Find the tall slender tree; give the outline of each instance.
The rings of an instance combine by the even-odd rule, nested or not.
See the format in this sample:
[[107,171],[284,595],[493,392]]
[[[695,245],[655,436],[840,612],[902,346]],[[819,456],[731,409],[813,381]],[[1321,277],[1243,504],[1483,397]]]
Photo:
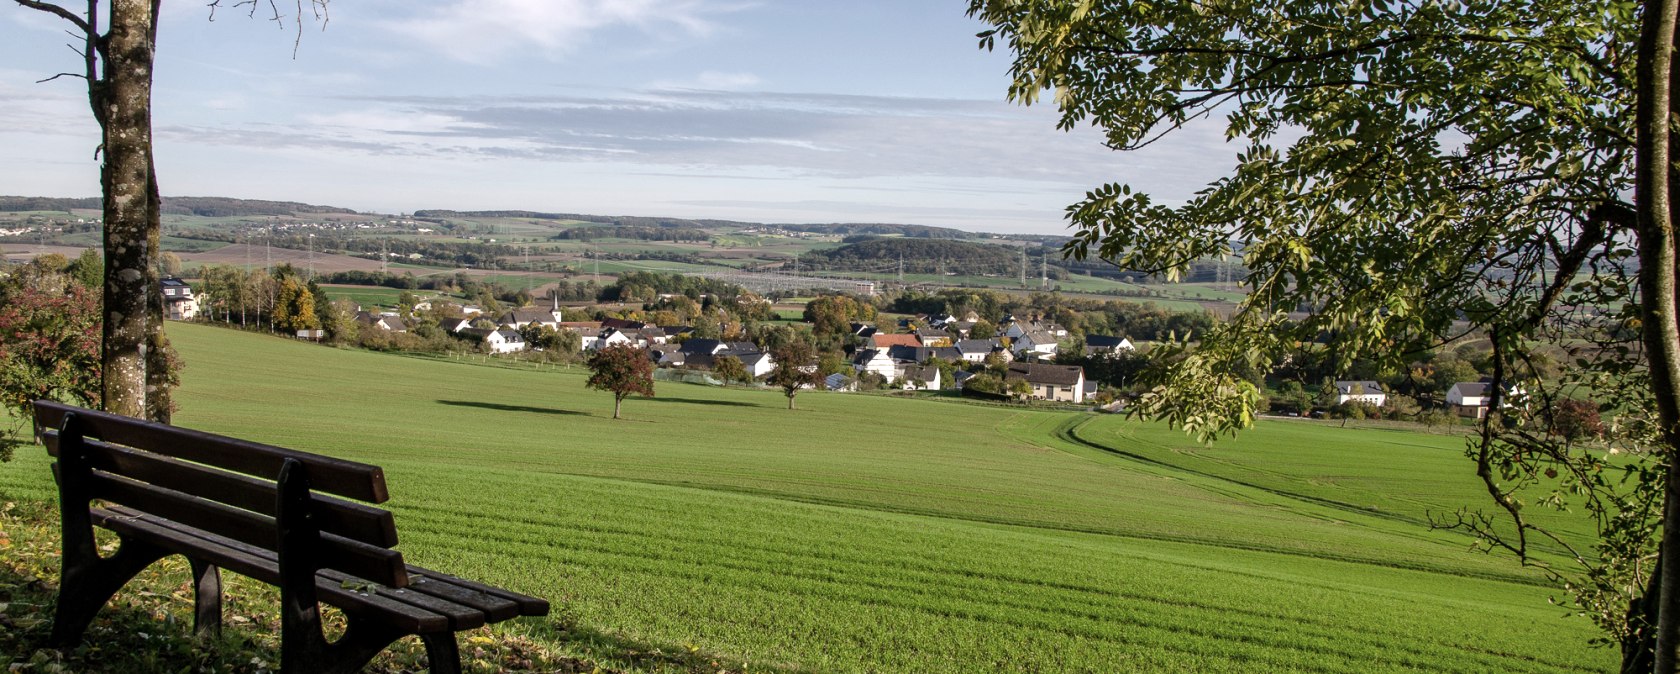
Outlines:
[[[163,298],[158,288],[157,261],[161,227],[161,200],[153,155],[151,106],[161,0],[88,0],[81,12],[44,0],[14,0],[18,6],[51,14],[67,22],[80,42],[81,71],[65,72],[46,79],[69,77],[85,80],[92,115],[100,127],[101,188],[103,200],[105,274],[102,291],[102,407],[110,412],[168,422],[171,413],[175,358],[163,329]],[[329,0],[307,0],[319,17]],[[299,40],[305,0],[296,0]],[[221,0],[210,1],[211,12],[221,5]],[[277,21],[281,19],[277,5],[271,3]],[[256,10],[258,3],[238,3]]]

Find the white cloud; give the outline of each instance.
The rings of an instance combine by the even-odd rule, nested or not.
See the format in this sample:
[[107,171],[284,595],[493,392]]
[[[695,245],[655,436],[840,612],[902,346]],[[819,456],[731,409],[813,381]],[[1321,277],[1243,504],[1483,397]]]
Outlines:
[[702,71],[690,81],[669,81],[663,80],[650,83],[647,88],[651,90],[688,90],[711,91],[738,91],[754,88],[763,82],[756,74],[742,72]]
[[556,59],[582,46],[596,30],[625,25],[654,35],[669,30],[682,35],[705,36],[716,28],[708,16],[718,11],[702,0],[457,0],[408,20],[393,22],[390,29],[402,36],[430,44],[446,55],[468,63],[488,64],[516,52],[535,51],[548,60]]

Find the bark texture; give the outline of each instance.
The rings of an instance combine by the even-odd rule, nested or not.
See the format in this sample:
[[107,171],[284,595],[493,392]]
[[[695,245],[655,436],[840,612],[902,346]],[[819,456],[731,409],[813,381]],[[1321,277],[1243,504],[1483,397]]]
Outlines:
[[1680,521],[1680,451],[1680,394],[1680,308],[1676,295],[1676,259],[1673,202],[1674,171],[1672,166],[1673,60],[1678,0],[1648,0],[1643,12],[1638,67],[1638,106],[1636,118],[1636,201],[1638,208],[1639,283],[1642,306],[1642,336],[1648,352],[1652,382],[1664,443],[1669,450],[1663,517],[1665,532],[1660,548],[1658,617],[1653,671],[1663,674],[1676,673],[1680,643],[1680,565],[1671,562],[1680,558],[1680,536],[1671,535],[1673,523]]
[[102,355],[104,408],[110,412],[138,417],[146,415],[147,322],[150,271],[155,253],[151,243],[152,202],[151,119],[150,111],[154,49],[152,28],[155,16],[152,0],[114,0],[104,47],[104,74],[94,101],[96,117],[103,129],[104,240],[106,275],[103,296],[105,312]]

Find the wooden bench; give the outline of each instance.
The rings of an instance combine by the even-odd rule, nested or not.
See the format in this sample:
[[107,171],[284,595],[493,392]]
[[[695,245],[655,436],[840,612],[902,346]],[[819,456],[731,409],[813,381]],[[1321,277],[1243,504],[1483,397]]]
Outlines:
[[[367,505],[389,499],[382,471],[377,467],[39,400],[34,404],[36,431],[56,461],[53,467],[59,485],[63,533],[62,578],[52,635],[55,646],[78,644],[95,614],[131,578],[160,558],[177,553],[189,560],[196,590],[195,629],[201,634],[217,634],[221,621],[221,568],[280,587],[282,673],[356,672],[399,637],[417,634],[425,645],[432,672],[459,672],[460,662],[454,632],[516,617],[547,615],[547,601],[405,564],[398,550],[394,521],[389,511]],[[347,618],[347,629],[337,641],[326,641],[320,618],[320,603],[339,608]],[[98,555],[92,528],[95,524],[118,534],[120,547],[108,558]]]

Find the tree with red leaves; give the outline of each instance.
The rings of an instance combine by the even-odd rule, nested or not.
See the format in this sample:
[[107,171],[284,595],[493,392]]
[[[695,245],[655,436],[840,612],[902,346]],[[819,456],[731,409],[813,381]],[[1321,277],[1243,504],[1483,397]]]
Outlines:
[[616,345],[597,350],[589,357],[587,364],[593,373],[586,383],[587,388],[611,392],[615,398],[614,419],[620,418],[622,400],[633,393],[652,398],[654,394],[652,373],[654,366],[647,353],[641,349],[628,345]]
[[0,461],[9,460],[15,447],[24,443],[23,425],[30,417],[30,402],[36,399],[53,399],[97,408],[101,395],[100,344],[102,325],[98,291],[80,284],[60,270],[39,262],[21,267],[0,283],[0,402],[15,420],[10,428],[0,428]]

